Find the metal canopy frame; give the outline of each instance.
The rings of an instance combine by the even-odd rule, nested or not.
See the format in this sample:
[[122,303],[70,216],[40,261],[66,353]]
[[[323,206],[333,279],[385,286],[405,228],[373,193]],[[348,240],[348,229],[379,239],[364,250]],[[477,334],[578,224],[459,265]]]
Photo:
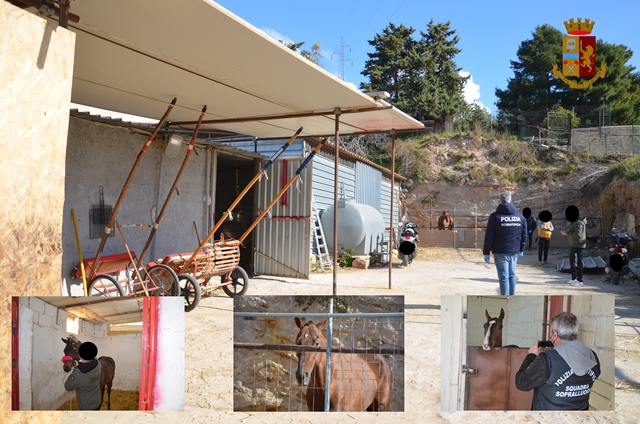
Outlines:
[[[297,54],[210,0],[182,0],[177,14],[175,2],[168,0],[156,0],[151,8],[147,2],[86,0],[73,5],[74,14],[70,14],[68,0],[62,0],[59,12],[59,25],[76,33],[76,55],[74,62],[72,102],[135,115],[153,117],[158,114],[158,105],[173,97],[183,99],[172,115],[177,118],[170,126],[183,128],[197,123],[184,120],[205,103],[211,105],[208,116],[217,118],[203,120],[203,131],[209,127],[269,139],[281,138],[302,125],[307,130],[300,136],[335,137],[334,203],[338,201],[338,171],[341,115],[344,135],[391,133],[395,144],[395,133],[403,131],[420,131],[424,125],[380,99],[365,95]],[[334,240],[337,240],[337,207],[334,212]],[[333,293],[337,294],[337,268],[334,267]],[[392,164],[391,203],[393,209],[394,168]],[[329,134],[331,114],[334,121],[334,134]],[[210,99],[225,99],[220,102],[201,101],[203,97]],[[159,31],[158,28],[177,28],[177,31]],[[391,260],[389,266],[389,288],[391,288]],[[337,256],[337,243],[334,243],[334,260]],[[390,224],[391,236],[393,232],[393,212]],[[203,49],[203,39],[208,41]]]

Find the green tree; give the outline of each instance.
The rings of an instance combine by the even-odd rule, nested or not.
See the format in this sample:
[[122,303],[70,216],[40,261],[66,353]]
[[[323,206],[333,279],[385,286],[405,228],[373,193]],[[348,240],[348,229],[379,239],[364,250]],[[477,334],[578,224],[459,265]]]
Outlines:
[[411,36],[415,31],[413,27],[398,26],[391,23],[380,34],[376,34],[373,40],[367,42],[376,50],[372,53],[368,53],[369,58],[365,63],[365,68],[361,73],[370,79],[368,83],[361,83],[360,88],[369,91],[387,91],[390,95],[389,102],[408,112],[406,103],[409,97],[406,90],[412,86],[416,76],[417,70],[413,69],[413,65],[417,59],[416,42]]
[[432,19],[427,27],[427,32],[420,32],[421,37],[418,41],[412,37],[415,32],[414,28],[390,23],[381,34],[377,34],[369,43],[376,50],[372,53],[368,53],[369,58],[365,63],[365,68],[361,73],[370,80],[361,84],[361,89],[369,91],[386,91],[390,93],[390,103],[419,120],[430,119],[442,119],[455,116],[465,106],[463,90],[467,77],[462,77],[459,73],[461,69],[455,64],[455,56],[461,51],[456,46],[460,39],[450,27],[450,22],[435,24]]
[[507,88],[503,90],[496,88],[495,92],[497,99],[496,105],[501,113],[516,116],[522,111],[535,111],[552,107],[561,101],[564,83],[551,77],[552,63],[561,63],[562,49],[562,33],[549,25],[537,26],[532,39],[523,41],[517,51],[518,61],[511,61],[511,67],[515,76],[507,81]]
[[458,67],[455,61],[456,55],[462,51],[455,46],[460,42],[455,30],[450,29],[450,21],[443,23],[435,23],[432,19],[427,26],[427,32],[420,32],[422,38],[418,44],[418,77],[415,82],[415,89],[411,91],[413,110],[409,111],[417,119],[442,119],[446,117],[453,117],[467,106],[463,94],[465,84],[469,77],[464,77],[459,74],[462,69]]
[[292,50],[298,53],[305,58],[318,66],[323,67],[322,61],[325,57],[321,51],[321,46],[316,43],[311,46],[311,50],[299,50],[306,42],[292,43],[294,42],[286,43],[282,40],[279,41]]
[[484,107],[476,103],[468,104],[460,110],[454,119],[454,127],[461,132],[479,132],[489,130],[492,125],[492,117],[490,111]]
[[552,78],[553,64],[562,65],[562,41],[563,33],[549,24],[536,27],[532,39],[523,41],[517,51],[518,61],[510,61],[514,76],[508,80],[506,89],[496,88],[499,121],[514,122],[523,112],[542,111],[560,106],[569,110],[575,107],[589,107],[593,110],[604,103],[611,104],[613,125],[620,125],[638,123],[640,119],[640,77],[633,66],[626,64],[634,53],[623,45],[614,45],[601,40],[597,40],[597,60],[598,70],[606,61],[607,67],[606,76],[585,89],[572,89],[560,79]]

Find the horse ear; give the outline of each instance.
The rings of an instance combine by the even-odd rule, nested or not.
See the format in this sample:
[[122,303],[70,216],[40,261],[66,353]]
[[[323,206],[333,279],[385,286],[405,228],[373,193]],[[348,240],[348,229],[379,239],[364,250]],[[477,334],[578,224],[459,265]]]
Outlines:
[[503,320],[505,314],[503,308],[501,308],[499,319],[500,321]]
[[488,321],[490,321],[491,320],[491,316],[488,314],[488,310],[485,310],[485,315]]
[[298,328],[302,328],[304,325],[304,323],[301,318],[297,317],[295,317],[294,320]]
[[326,318],[326,319],[316,325],[316,327],[320,330],[322,330],[327,322],[328,318]]

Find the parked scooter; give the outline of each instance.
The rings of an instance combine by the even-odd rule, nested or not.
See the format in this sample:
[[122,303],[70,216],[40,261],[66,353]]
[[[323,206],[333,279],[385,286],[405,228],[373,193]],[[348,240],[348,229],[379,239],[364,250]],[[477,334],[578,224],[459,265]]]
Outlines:
[[398,254],[399,259],[402,259],[403,266],[408,266],[417,255],[418,253],[419,239],[417,231],[418,226],[414,223],[409,221],[404,224],[403,232],[400,235]]
[[614,240],[614,244],[609,249],[609,258],[605,272],[611,276],[611,281],[614,285],[618,285],[620,281],[620,278],[630,273],[628,252],[630,243],[632,240],[625,232],[620,232],[611,235]]

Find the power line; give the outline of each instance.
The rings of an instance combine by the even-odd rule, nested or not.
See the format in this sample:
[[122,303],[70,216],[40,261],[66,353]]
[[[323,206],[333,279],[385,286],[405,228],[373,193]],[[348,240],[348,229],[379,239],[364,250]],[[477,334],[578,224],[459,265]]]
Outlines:
[[344,31],[345,32],[349,22],[354,10],[356,5],[358,2],[358,0],[355,0],[348,18],[343,29],[343,31],[341,35],[341,37],[344,35]]

